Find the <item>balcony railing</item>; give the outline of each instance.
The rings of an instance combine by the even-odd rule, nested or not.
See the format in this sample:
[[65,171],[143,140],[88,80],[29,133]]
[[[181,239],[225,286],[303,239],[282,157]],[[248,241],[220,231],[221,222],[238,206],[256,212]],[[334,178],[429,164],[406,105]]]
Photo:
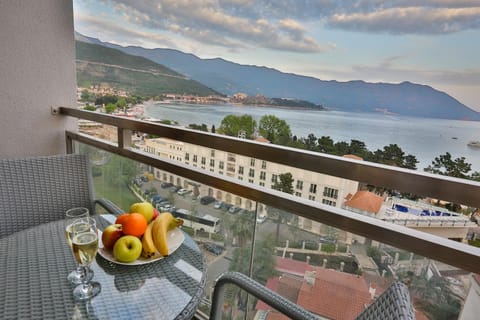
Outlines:
[[476,273],[480,273],[480,249],[475,247],[426,233],[393,224],[338,208],[299,198],[295,196],[189,166],[172,160],[159,158],[131,147],[132,143],[132,131],[142,132],[215,149],[287,165],[298,168],[356,181],[372,185],[461,204],[477,208],[480,208],[480,183],[472,181],[399,168],[281,146],[274,145],[170,126],[64,107],[59,107],[59,114],[97,122],[117,127],[118,142],[114,143],[76,132],[66,132],[67,151],[72,152],[73,140],[158,168],[165,170],[195,181],[268,205],[297,214],[297,215],[353,233]]
[[[480,208],[480,183],[472,181],[437,175],[346,158],[257,142],[171,126],[124,118],[71,108],[59,107],[59,114],[92,121],[115,127],[117,132],[117,141],[106,141],[87,134],[75,132],[66,131],[67,151],[73,152],[73,142],[79,142],[130,159],[195,182],[197,186],[204,185],[232,194],[247,200],[248,206],[253,207],[256,218],[255,229],[263,221],[258,212],[259,204],[276,208],[316,222],[404,250],[410,253],[410,258],[403,261],[416,268],[423,263],[414,257],[422,256],[474,273],[480,273],[480,252],[479,248],[414,229],[450,227],[457,228],[472,226],[464,220],[457,221],[452,217],[443,217],[437,220],[419,216],[417,220],[405,219],[399,222],[391,216],[386,215],[384,220],[336,207],[309,200],[231,177],[227,174],[221,174],[198,168],[181,162],[151,154],[132,147],[132,132],[139,132],[167,138],[223,152],[280,164],[388,189],[456,203],[475,208]],[[288,242],[284,245],[276,243],[276,252],[283,251],[283,256],[300,252],[304,254],[315,254],[321,252],[323,245],[311,247],[305,240],[300,248],[295,248]],[[157,179],[179,184],[179,179],[167,174],[157,172]],[[398,261],[397,253],[384,259]],[[253,257],[250,257],[250,277],[252,272]],[[257,236],[254,230],[252,244]],[[348,247],[343,256],[349,256]],[[397,266],[400,270],[403,266],[400,262]],[[344,197],[339,194],[337,202]],[[253,248],[250,254],[255,255]],[[324,258],[323,266],[327,265]],[[239,205],[232,200],[232,204]],[[307,263],[311,257],[307,256]]]

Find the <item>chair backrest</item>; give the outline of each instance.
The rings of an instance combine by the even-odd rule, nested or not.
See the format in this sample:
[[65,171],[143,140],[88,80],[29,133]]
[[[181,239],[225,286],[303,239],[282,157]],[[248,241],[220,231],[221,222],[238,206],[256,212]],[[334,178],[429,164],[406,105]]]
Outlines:
[[355,319],[358,320],[415,320],[415,314],[410,299],[409,291],[407,286],[400,281],[395,282],[385,291],[371,304]]
[[68,155],[61,155],[19,159],[0,159],[0,238],[21,230],[44,223],[64,218],[65,211],[70,208],[81,206],[93,209],[93,198],[87,157],[84,155],[70,154]]

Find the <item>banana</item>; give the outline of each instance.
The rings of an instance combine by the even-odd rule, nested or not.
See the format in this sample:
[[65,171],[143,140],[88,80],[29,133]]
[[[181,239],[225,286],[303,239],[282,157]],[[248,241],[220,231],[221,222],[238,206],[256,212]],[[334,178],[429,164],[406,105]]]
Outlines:
[[169,252],[168,249],[167,232],[174,229],[179,226],[183,224],[183,220],[176,218],[169,212],[163,212],[154,220],[152,228],[152,234],[153,242],[155,246],[159,253],[163,256],[168,256]]
[[142,238],[142,257],[146,258],[150,258],[154,256],[156,252],[156,248],[153,241],[153,237],[152,233],[153,223],[155,222],[151,222],[147,227],[147,228]]

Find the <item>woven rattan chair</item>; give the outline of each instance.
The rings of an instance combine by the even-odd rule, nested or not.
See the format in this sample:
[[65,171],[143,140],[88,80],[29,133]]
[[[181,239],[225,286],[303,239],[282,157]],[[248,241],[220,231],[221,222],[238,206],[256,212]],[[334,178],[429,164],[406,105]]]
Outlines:
[[67,155],[46,156],[20,159],[0,159],[0,238],[21,230],[44,223],[64,218],[65,211],[73,207],[88,207],[91,213],[95,213],[95,204],[99,204],[111,214],[121,214],[121,210],[111,202],[105,199],[94,200],[88,159],[85,155],[71,154]]
[[[318,319],[318,317],[248,277],[238,272],[226,272],[219,277],[216,281],[213,294],[210,318],[214,320],[221,319],[223,307],[223,297],[226,284],[233,284],[241,288],[285,315],[292,319],[304,320],[305,319]],[[359,315],[355,320],[415,320],[415,315],[410,300],[410,296],[407,286],[400,282],[395,282]]]

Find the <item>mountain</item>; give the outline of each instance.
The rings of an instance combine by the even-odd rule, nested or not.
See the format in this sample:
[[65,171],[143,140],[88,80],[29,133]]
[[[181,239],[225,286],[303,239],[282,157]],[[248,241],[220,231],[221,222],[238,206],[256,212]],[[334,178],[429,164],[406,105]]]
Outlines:
[[418,117],[438,118],[468,120],[480,120],[480,113],[474,111],[447,94],[429,86],[407,82],[397,84],[385,83],[369,83],[362,81],[352,81],[344,82],[320,80],[316,78],[282,72],[271,68],[248,65],[242,65],[219,58],[211,59],[202,59],[194,55],[171,49],[147,49],[135,46],[123,47],[118,45],[102,42],[97,39],[82,36],[77,34],[79,40],[99,44],[108,47],[118,49],[129,54],[141,56],[163,65],[200,82],[219,92],[229,95],[241,92],[250,95],[262,94],[269,97],[292,98],[309,101],[332,109],[350,112],[381,112]]
[[219,94],[213,90],[194,80],[192,80],[177,72],[145,58],[128,54],[119,50],[96,44],[78,41],[76,41],[76,57],[77,81],[80,87],[86,87],[95,84],[107,83],[115,87],[140,96],[153,96],[168,93],[189,94],[203,96]]

